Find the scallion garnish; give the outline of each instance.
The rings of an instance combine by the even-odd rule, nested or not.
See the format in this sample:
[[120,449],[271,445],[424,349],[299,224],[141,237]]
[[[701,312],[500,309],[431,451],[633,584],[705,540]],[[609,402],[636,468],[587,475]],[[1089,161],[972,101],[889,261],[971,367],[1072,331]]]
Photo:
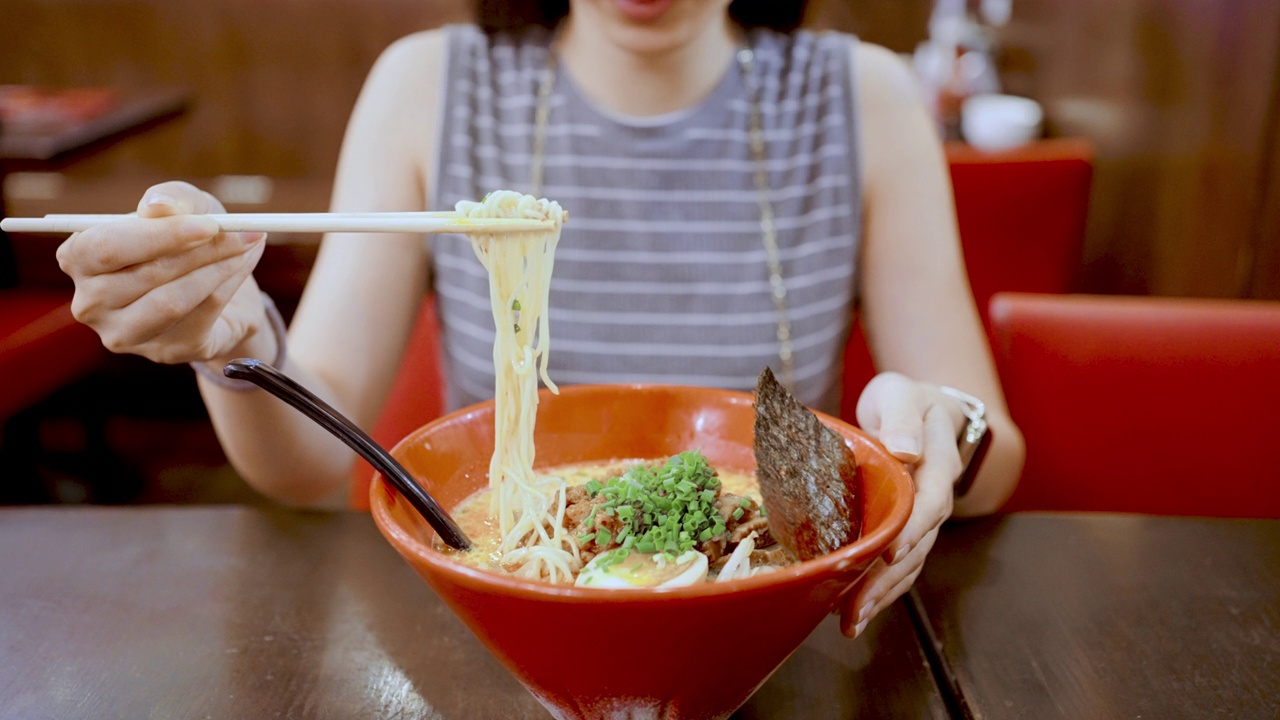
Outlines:
[[693,549],[698,544],[725,532],[724,519],[715,508],[720,482],[704,456],[699,451],[690,451],[672,457],[659,469],[641,465],[630,468],[620,477],[611,478],[605,484],[592,479],[585,486],[590,497],[604,499],[593,508],[584,525],[591,529],[596,510],[616,518],[622,525],[616,535],[600,527],[594,537],[597,545],[604,548],[614,541],[644,553],[660,552],[678,555]]

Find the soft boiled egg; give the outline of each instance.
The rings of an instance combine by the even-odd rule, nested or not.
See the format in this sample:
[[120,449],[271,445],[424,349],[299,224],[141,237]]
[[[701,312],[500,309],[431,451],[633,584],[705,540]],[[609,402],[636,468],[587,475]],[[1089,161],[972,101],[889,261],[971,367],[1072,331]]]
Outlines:
[[670,588],[692,585],[706,579],[709,564],[707,556],[692,549],[671,560],[670,556],[631,552],[620,562],[606,565],[605,560],[611,558],[612,552],[603,553],[595,557],[580,572],[575,582],[576,586],[605,589]]

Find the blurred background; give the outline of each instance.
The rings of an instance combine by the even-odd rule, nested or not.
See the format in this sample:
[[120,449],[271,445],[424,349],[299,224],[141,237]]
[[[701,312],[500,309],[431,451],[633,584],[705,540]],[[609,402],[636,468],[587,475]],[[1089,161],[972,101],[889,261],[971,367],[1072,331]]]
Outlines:
[[[1028,0],[968,2],[924,0],[811,0],[807,25],[849,31],[908,56],[916,68],[956,163],[994,167],[1068,155],[1086,167],[1083,201],[1069,206],[1079,225],[1060,291],[1209,298],[1280,299],[1280,3],[1273,0]],[[159,180],[184,179],[216,193],[233,212],[325,210],[342,134],[363,78],[384,46],[410,32],[469,19],[469,2],[452,0],[6,0],[0,6],[0,166],[5,214],[131,212],[144,189]],[[107,355],[66,318],[69,284],[53,260],[58,239],[23,235],[0,246],[0,502],[262,502],[225,464],[187,369]],[[964,123],[966,97],[996,92],[1033,99],[1042,113],[1024,144]],[[288,315],[295,304],[315,253],[314,242],[269,247],[256,277]],[[1029,200],[964,176],[983,217],[1039,217],[1056,212],[1053,195]]]

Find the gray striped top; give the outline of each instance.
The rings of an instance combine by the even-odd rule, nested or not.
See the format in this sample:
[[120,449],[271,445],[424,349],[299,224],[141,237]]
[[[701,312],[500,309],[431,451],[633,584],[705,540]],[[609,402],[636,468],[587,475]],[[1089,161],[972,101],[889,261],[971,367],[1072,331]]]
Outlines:
[[[550,375],[558,384],[649,382],[751,389],[764,366],[779,370],[776,311],[772,300],[748,130],[748,86],[735,63],[708,97],[689,109],[653,118],[624,117],[595,105],[578,91],[561,65],[550,102],[543,195],[559,202],[570,214],[558,248],[550,298]],[[838,407],[843,350],[852,314],[861,219],[856,123],[848,35],[800,33],[789,35],[753,31],[755,87],[760,88],[769,180],[792,327],[797,395],[810,406],[831,412]],[[528,191],[537,87],[549,53],[547,33],[491,37],[470,26],[450,27],[439,158],[431,202],[435,208],[450,208],[459,200],[477,200],[496,188]],[[493,333],[486,274],[464,237],[441,235],[433,239],[434,284],[443,331],[449,406],[454,408],[493,396]]]

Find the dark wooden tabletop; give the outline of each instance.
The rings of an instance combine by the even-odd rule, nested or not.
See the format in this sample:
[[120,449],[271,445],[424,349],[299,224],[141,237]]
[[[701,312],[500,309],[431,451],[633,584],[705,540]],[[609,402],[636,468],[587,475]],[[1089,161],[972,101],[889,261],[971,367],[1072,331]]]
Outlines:
[[[331,514],[223,506],[196,508],[0,509],[0,718],[438,718],[445,719],[550,717],[488,653],[381,538],[368,514]],[[945,718],[947,712],[905,607],[897,604],[871,624],[862,639],[846,641],[833,621],[823,623],[738,714],[738,718]]]
[[970,717],[984,718],[1090,718],[1280,718],[1280,521],[1195,519],[1117,515],[1014,515],[1003,518],[953,525],[944,530],[917,585],[917,595]]

